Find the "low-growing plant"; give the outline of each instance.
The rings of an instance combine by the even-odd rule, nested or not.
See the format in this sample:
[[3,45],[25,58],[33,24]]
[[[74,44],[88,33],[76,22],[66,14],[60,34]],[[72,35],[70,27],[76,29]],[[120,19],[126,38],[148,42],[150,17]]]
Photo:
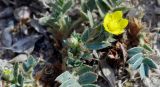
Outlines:
[[[115,49],[119,48],[114,43],[120,43],[125,44],[126,38],[123,38],[123,34],[128,35],[126,28],[130,20],[126,19],[123,14],[128,10],[125,6],[121,6],[122,0],[79,0],[78,8],[74,9],[75,6],[77,6],[76,0],[55,0],[49,3],[50,15],[42,17],[39,21],[40,23],[48,28],[48,32],[52,34],[51,38],[54,39],[55,43],[54,45],[62,55],[64,65],[66,65],[66,71],[57,77],[55,80],[60,83],[60,87],[100,87],[97,82],[99,75],[97,71],[99,68],[101,59],[98,53],[102,51],[102,50],[107,53],[101,57],[108,58],[108,55],[106,55],[111,48]],[[10,63],[12,62],[6,62],[7,66],[9,65],[9,68],[3,68],[4,66],[0,69],[1,73],[2,79],[5,80],[8,85],[12,87],[27,87],[30,85],[36,87],[35,80],[33,76],[34,71],[34,67],[39,63],[32,55],[26,61],[22,62]],[[136,44],[137,47],[133,46],[127,46],[130,48],[127,52],[129,58],[127,62],[123,60],[123,65],[128,64],[131,66],[131,69],[139,71],[141,79],[144,79],[149,76],[149,70],[158,68],[157,64],[150,58],[150,54],[152,54],[153,50],[148,44],[144,43],[142,37],[137,37],[137,31],[135,34],[130,31],[131,36],[140,39],[140,43]],[[74,13],[79,17],[75,18],[72,16],[74,10],[79,11]],[[126,45],[123,50],[128,49]],[[116,53],[122,53],[117,51]],[[119,54],[114,54],[119,56]],[[131,44],[126,44],[129,45]]]
[[143,79],[144,79],[148,77],[149,75],[149,70],[156,69],[158,68],[158,65],[151,59],[153,58],[150,58],[151,53],[152,55],[153,49],[151,49],[151,47],[145,44],[142,46],[134,47],[128,50],[128,56],[131,58],[126,62],[129,63],[131,65],[131,69],[136,70],[138,70],[140,74],[142,80]]
[[[9,68],[6,67],[9,67],[11,64],[12,66],[12,64],[6,61],[6,64],[4,69],[1,69],[2,73],[1,78],[7,82],[5,82],[8,86],[9,87],[27,87],[31,86],[34,87],[32,86],[36,87],[35,84],[36,86],[35,80],[33,76],[33,70],[34,68],[37,64],[37,60],[32,56],[28,57],[28,61],[27,59],[24,63],[15,62],[14,66],[13,66]],[[3,61],[2,59],[1,61]]]
[[86,71],[82,73],[77,77],[75,75],[71,74],[67,71],[63,73],[55,79],[57,80],[55,81],[61,82],[59,83],[63,83],[59,86],[62,87],[69,87],[67,86],[74,87],[100,87],[98,85],[94,84],[93,83],[97,81],[98,76],[93,72],[89,71]]

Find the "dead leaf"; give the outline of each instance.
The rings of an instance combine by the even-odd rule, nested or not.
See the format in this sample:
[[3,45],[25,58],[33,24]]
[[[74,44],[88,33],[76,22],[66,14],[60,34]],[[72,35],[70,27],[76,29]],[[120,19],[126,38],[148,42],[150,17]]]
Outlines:
[[112,59],[118,59],[118,54],[116,50],[114,49],[110,49],[108,53],[108,57]]
[[0,13],[0,18],[3,18],[11,16],[13,13],[13,8],[12,7],[8,7],[6,8],[2,11]]
[[1,19],[0,22],[0,30],[1,30],[7,27],[7,25],[8,21],[5,19]]
[[109,83],[109,87],[115,87],[115,80],[116,80],[114,72],[112,68],[107,64],[106,59],[102,59],[104,60],[100,60],[100,64],[101,72],[102,77]]
[[35,43],[41,36],[37,35],[33,35],[31,36],[30,36],[18,41],[15,43],[9,48],[6,49],[8,49],[14,51],[12,52],[23,53],[29,53],[33,51]]
[[128,29],[128,33],[132,36],[137,36],[140,31],[143,27],[142,22],[136,18],[132,17],[130,17],[129,20]]
[[29,57],[25,54],[21,54],[15,57],[9,61],[10,63],[23,62],[27,60],[28,58]]
[[97,59],[100,58],[97,52],[95,51],[97,50],[93,50],[93,54]]
[[27,35],[29,34],[28,28],[24,23],[22,26],[21,24],[21,29],[24,34]]
[[32,19],[30,22],[30,25],[38,32],[43,34],[46,33],[46,30],[41,26],[37,20]]
[[11,31],[14,27],[14,25],[13,21],[9,21],[8,27],[4,29],[3,29],[1,38],[2,42],[2,44],[6,47],[10,47],[12,44],[12,36]]
[[51,0],[40,0],[46,8],[49,8],[49,3],[53,3],[53,1]]
[[127,52],[126,45],[122,43],[118,42],[120,43],[116,43],[119,45],[119,49],[121,49],[123,56],[124,62],[126,62],[128,54]]
[[6,29],[2,31],[2,35],[1,38],[3,46],[8,47],[10,47],[12,44],[12,36],[9,30],[7,29]]
[[142,25],[141,19],[140,21],[139,19],[132,17],[129,18],[129,23],[127,28],[127,32],[128,36],[127,34],[128,38],[128,43],[130,46],[134,46],[138,45],[139,41],[139,37],[138,36],[143,27],[143,23]]
[[21,20],[25,20],[30,18],[30,14],[31,14],[30,10],[27,6],[23,6],[19,8],[18,8],[14,11],[14,15],[17,20],[20,21]]

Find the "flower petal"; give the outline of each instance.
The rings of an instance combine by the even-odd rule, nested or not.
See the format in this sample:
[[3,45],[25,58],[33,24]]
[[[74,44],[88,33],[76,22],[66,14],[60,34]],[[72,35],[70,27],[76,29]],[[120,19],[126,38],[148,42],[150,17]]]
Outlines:
[[123,15],[122,11],[116,11],[112,13],[107,13],[105,17],[104,18],[103,25],[105,29],[105,31],[106,31],[115,35],[118,35],[123,33],[125,28],[128,24],[128,20],[123,18],[123,16],[121,15]]
[[124,32],[124,29],[121,28],[121,26],[113,21],[111,22],[110,22],[108,26],[108,30],[107,31],[115,35],[118,35]]
[[107,13],[105,17],[104,18],[103,25],[105,25],[109,23],[112,19],[110,18],[112,17],[110,13]]
[[118,20],[122,19],[122,14],[123,16],[122,11],[116,11],[112,13],[112,19],[116,21],[120,21]]
[[104,26],[104,30],[108,32],[109,32],[108,26]]
[[121,19],[119,22],[120,25],[122,29],[126,27],[128,24],[128,20],[126,19]]
[[124,31],[124,29],[119,29],[111,32],[113,33],[111,34],[117,35],[122,34]]
[[110,31],[114,31],[121,28],[118,23],[117,25],[117,23],[118,22],[112,21],[108,23],[108,29],[109,27]]

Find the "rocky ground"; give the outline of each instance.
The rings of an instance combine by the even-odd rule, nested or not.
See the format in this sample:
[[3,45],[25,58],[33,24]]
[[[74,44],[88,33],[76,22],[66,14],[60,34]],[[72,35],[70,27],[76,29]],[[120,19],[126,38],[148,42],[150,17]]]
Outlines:
[[[146,31],[147,29],[149,33],[150,32],[152,40],[150,42],[155,50],[156,50],[156,52],[159,56],[160,51],[159,44],[160,46],[159,41],[160,43],[159,39],[160,35],[159,36],[160,22],[160,0],[128,0],[128,2],[130,5],[131,8],[133,5],[133,9],[129,10],[131,11],[131,15],[135,15],[139,17],[141,17],[138,15],[143,15],[142,21],[146,24]],[[160,81],[160,77],[156,75],[152,75],[151,77],[150,75],[150,80],[145,81],[144,84],[145,82],[145,87],[160,87],[160,84],[157,82]],[[160,60],[158,56],[154,56],[154,54],[152,57],[154,61],[158,64],[160,64]]]
[[[1,0],[0,3],[0,36],[1,34],[0,41],[0,47],[5,47],[6,51],[2,48],[0,48],[1,53],[0,54],[0,58],[4,59],[9,61],[16,56],[20,54],[33,54],[33,55],[48,61],[45,66],[47,72],[53,72],[49,70],[56,70],[57,72],[46,74],[41,72],[41,67],[39,67],[34,71],[39,72],[43,75],[43,78],[39,78],[42,82],[46,83],[45,85],[51,84],[49,85],[56,84],[53,82],[49,82],[54,80],[57,76],[63,72],[62,58],[60,55],[59,51],[57,51],[57,49],[53,44],[55,43],[50,35],[50,33],[46,31],[46,26],[42,26],[38,21],[41,17],[50,13],[50,11],[46,2],[42,0]],[[160,0],[127,0],[121,5],[124,5],[130,8],[128,13],[127,16],[133,16],[138,18],[142,18],[142,21],[145,26],[145,31],[150,33],[151,37],[151,41],[152,46],[156,51],[156,53],[160,56],[160,4]],[[143,83],[146,83],[141,85],[140,85],[139,81],[137,81],[135,87],[141,87],[139,86],[150,87],[160,87],[160,76],[158,75],[153,74],[154,75],[150,76],[150,79]],[[152,55],[152,57],[159,65],[160,67],[160,57]],[[27,59],[23,58],[25,59],[19,60],[20,61],[24,61]],[[118,87],[121,87],[120,83]],[[125,87],[129,87],[131,86],[127,86]]]

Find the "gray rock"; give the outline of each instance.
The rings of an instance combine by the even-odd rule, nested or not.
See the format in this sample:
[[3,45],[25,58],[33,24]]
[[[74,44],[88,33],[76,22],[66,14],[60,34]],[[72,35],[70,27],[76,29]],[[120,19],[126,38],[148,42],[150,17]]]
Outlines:
[[160,87],[160,77],[156,76],[152,75],[154,76],[151,76],[150,78],[144,79],[147,81],[144,81],[145,87]]
[[1,19],[0,22],[0,30],[2,30],[7,27],[7,25],[8,21],[4,19]]
[[155,11],[155,14],[160,15],[160,7],[156,7],[154,11]]
[[160,20],[157,24],[157,27],[160,28]]
[[160,0],[157,0],[157,3],[159,7],[160,5]]
[[31,13],[29,8],[27,6],[23,6],[19,8],[18,8],[14,11],[14,15],[17,21],[18,19],[18,21],[21,20],[30,18],[30,13]]

